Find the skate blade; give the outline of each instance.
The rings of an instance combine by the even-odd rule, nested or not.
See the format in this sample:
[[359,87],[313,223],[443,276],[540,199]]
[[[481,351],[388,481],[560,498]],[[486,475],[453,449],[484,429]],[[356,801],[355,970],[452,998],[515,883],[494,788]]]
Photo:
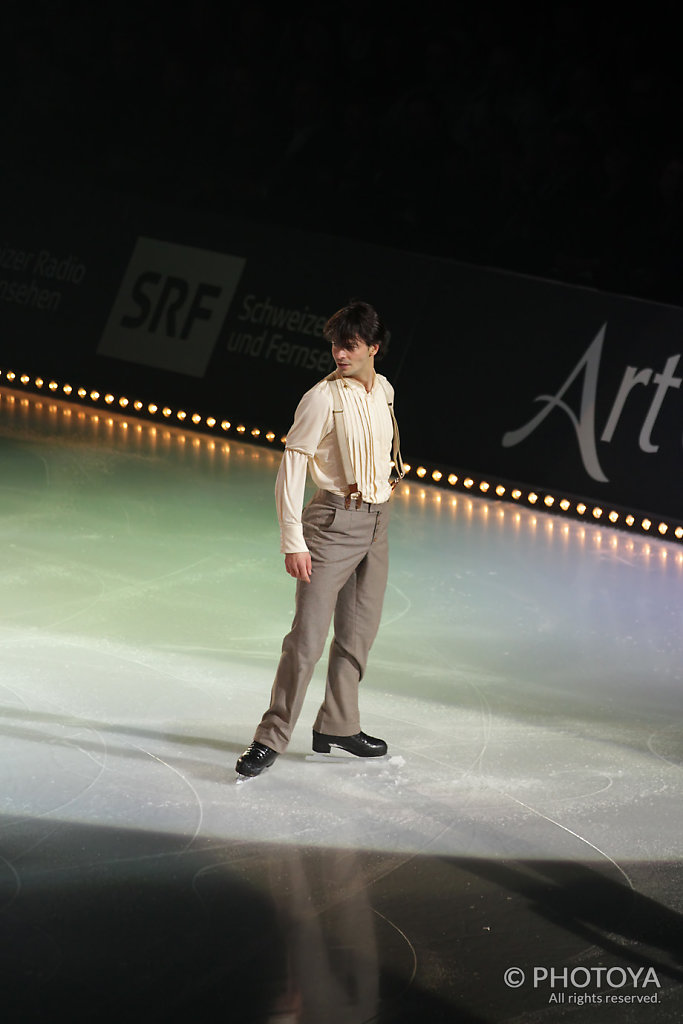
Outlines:
[[318,763],[346,763],[349,759],[354,758],[354,755],[342,752],[338,753],[319,753],[315,752],[306,756],[305,760],[309,762]]
[[327,763],[347,763],[350,761],[357,763],[378,762],[385,762],[389,759],[388,754],[369,757],[362,757],[337,748],[334,753],[313,753],[305,756],[305,760],[310,762]]

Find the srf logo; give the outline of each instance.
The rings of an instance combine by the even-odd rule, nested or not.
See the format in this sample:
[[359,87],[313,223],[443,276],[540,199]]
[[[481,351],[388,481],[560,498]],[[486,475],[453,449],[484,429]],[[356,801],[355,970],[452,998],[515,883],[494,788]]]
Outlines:
[[140,237],[137,241],[98,348],[100,354],[197,377],[204,374],[244,268],[245,259],[227,254]]

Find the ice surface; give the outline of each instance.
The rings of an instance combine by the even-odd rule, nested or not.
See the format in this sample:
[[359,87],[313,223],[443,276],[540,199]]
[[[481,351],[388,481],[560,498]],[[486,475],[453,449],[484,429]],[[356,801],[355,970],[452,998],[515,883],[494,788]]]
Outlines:
[[[61,886],[67,878],[180,862],[189,864],[195,899],[227,868],[260,893],[289,892],[297,907],[352,906],[363,921],[369,912],[392,959],[410,954],[398,973],[414,974],[419,919],[432,898],[429,881],[447,862],[509,894],[516,908],[529,905],[528,877],[540,879],[533,900],[558,887],[563,870],[588,872],[619,894],[619,906],[652,899],[670,926],[680,926],[681,894],[668,869],[681,860],[683,777],[683,556],[679,545],[405,483],[394,499],[390,579],[381,626],[362,691],[362,728],[389,742],[389,755],[373,760],[311,754],[310,731],[322,693],[324,664],[317,669],[289,750],[262,776],[242,785],[233,766],[265,708],[280,645],[293,611],[293,585],[283,570],[272,497],[278,454],[238,443],[208,440],[104,417],[95,422],[74,407],[26,405],[4,392],[0,402],[0,574],[0,719],[3,738],[0,841],[0,872],[6,928],[16,928],[38,882]],[[608,931],[653,956],[658,942],[613,915],[563,945],[555,916],[543,955],[585,956]],[[498,902],[485,921],[468,901],[466,882],[451,897],[481,935],[493,923],[512,956],[516,930]],[[469,978],[467,1007],[502,1021],[502,1005]],[[420,982],[454,1006],[450,982]],[[363,1011],[380,996],[371,977]],[[505,874],[512,863],[528,866],[514,877]],[[359,1003],[345,1020],[363,1020]],[[389,926],[383,899],[397,912]],[[452,937],[440,964],[455,955]],[[325,993],[307,989],[310,1006]]]

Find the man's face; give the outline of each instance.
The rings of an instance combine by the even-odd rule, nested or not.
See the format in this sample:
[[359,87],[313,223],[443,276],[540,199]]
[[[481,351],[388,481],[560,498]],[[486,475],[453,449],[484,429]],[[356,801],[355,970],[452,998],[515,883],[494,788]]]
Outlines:
[[367,377],[374,365],[374,357],[379,349],[377,344],[369,346],[359,337],[350,342],[350,347],[343,347],[332,344],[332,356],[340,372],[343,377],[356,377],[360,378]]

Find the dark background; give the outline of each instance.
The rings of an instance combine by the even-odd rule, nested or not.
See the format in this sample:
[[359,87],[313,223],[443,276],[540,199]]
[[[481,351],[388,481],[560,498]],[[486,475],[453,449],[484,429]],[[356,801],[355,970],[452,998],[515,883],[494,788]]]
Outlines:
[[395,4],[221,2],[210,0],[101,4],[42,2],[4,4],[0,76],[3,147],[0,170],[25,167],[85,189],[91,186],[221,215],[301,228],[682,305],[681,228],[683,205],[680,36],[677,3],[654,3],[640,9],[583,3],[534,5],[493,3],[400,6]]
[[[529,9],[496,3],[432,5],[412,9],[343,3],[182,2],[166,6],[148,1],[107,6],[58,2],[5,6],[1,58],[0,246],[82,260],[83,284],[38,278],[61,294],[55,313],[7,298],[0,305],[0,369],[39,374],[226,419],[284,434],[299,396],[319,378],[321,370],[229,349],[246,295],[324,316],[355,295],[377,303],[393,334],[384,370],[397,389],[404,452],[409,460],[502,479],[683,519],[680,479],[683,456],[681,230],[683,207],[680,32],[674,4],[653,4],[633,15],[572,3]],[[141,237],[245,258],[244,275],[203,379],[97,351],[132,250]],[[606,481],[589,476],[572,419],[582,407],[583,374],[537,432],[511,448],[502,439],[528,422],[548,395],[555,395],[603,326],[606,331],[589,428]],[[623,381],[637,371],[645,381],[631,389],[615,433],[602,438]],[[668,360],[675,360],[676,383],[659,396],[656,382]],[[27,284],[30,274],[5,265],[1,285]],[[287,340],[315,349],[322,340],[287,335]]]

